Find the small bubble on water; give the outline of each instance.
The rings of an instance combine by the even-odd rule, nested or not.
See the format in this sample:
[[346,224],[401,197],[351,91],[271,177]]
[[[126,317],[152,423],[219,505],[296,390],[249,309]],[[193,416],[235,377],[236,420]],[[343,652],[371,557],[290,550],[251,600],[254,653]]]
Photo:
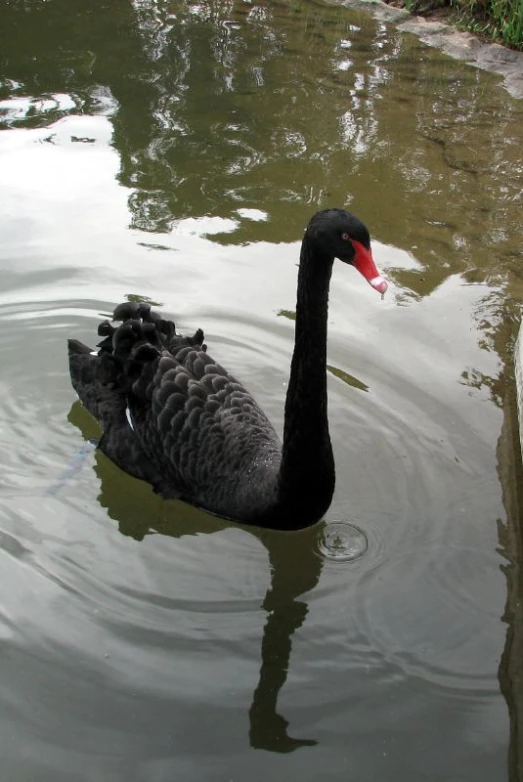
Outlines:
[[349,562],[358,559],[364,554],[368,547],[368,541],[364,532],[354,525],[343,522],[337,522],[335,523],[327,523],[319,535],[318,534],[317,545],[318,553],[323,557],[328,560],[336,562]]

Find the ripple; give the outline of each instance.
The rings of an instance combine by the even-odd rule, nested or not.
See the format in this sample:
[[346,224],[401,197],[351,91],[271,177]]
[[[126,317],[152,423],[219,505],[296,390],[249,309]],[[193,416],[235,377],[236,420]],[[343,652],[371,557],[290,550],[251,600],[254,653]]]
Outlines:
[[319,534],[316,543],[317,551],[321,556],[330,561],[340,563],[347,563],[361,558],[368,548],[368,539],[363,531],[354,525],[342,522],[337,522],[333,523],[327,523],[323,529]]
[[488,597],[501,586],[495,582],[503,576],[488,567],[489,557],[486,553],[469,548],[464,551],[457,547],[448,547],[434,545],[429,552],[414,549],[384,564],[379,570],[363,574],[359,582],[360,598],[356,604],[357,624],[371,647],[379,650],[388,663],[402,670],[404,675],[416,677],[437,685],[459,690],[473,690],[477,692],[493,692],[498,688],[490,666],[498,648],[489,628],[496,619]]

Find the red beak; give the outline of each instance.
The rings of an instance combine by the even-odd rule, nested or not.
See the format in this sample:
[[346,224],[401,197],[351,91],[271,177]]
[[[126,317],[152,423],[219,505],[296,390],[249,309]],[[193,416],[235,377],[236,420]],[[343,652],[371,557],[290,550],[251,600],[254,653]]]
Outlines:
[[361,273],[373,288],[383,295],[389,286],[378,270],[373,259],[371,250],[366,248],[363,244],[355,240],[351,240],[355,251],[355,257],[353,263],[354,267]]

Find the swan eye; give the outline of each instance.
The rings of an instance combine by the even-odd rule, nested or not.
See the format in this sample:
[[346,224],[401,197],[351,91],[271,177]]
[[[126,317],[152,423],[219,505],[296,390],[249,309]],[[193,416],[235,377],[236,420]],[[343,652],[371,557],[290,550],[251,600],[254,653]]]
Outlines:
[[344,241],[349,241],[350,239],[350,235],[347,233],[345,232],[341,234],[341,239]]

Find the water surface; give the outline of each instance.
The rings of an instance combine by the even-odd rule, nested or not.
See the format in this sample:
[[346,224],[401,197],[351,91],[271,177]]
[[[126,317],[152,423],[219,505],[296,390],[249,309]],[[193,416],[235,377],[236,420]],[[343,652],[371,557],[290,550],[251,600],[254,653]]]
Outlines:
[[[443,56],[363,13],[308,0],[290,3],[34,0],[5,3],[0,13],[0,233],[2,241],[0,420],[4,439],[0,516],[2,670],[0,680],[3,775],[12,780],[148,780],[307,780],[490,782],[509,778],[509,715],[497,676],[505,641],[506,561],[499,535],[508,519],[507,494],[513,489],[500,445],[507,414],[508,361],[521,295],[521,196],[523,107],[496,87],[496,79]],[[227,523],[177,502],[163,502],[86,445],[99,431],[76,400],[68,380],[65,345],[67,335],[93,344],[97,321],[125,297],[146,297],[174,316],[180,330],[204,329],[210,351],[252,390],[280,431],[293,337],[296,273],[300,236],[312,212],[330,205],[347,206],[363,218],[373,234],[375,259],[392,284],[384,302],[350,268],[335,266],[329,312],[329,415],[337,468],[337,492],[325,522],[352,522],[366,532],[369,549],[354,563],[325,562],[316,551],[323,524],[301,533],[283,534]]]

